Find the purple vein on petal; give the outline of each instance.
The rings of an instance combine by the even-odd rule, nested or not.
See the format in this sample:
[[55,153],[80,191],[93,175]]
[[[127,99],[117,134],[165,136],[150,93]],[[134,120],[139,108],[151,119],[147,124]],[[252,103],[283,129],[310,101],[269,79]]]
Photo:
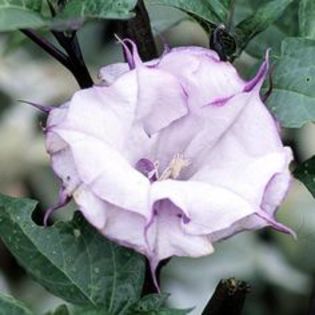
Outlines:
[[205,105],[202,107],[206,107],[210,105],[220,107],[224,106],[228,101],[234,97],[234,95],[226,97],[216,99]]

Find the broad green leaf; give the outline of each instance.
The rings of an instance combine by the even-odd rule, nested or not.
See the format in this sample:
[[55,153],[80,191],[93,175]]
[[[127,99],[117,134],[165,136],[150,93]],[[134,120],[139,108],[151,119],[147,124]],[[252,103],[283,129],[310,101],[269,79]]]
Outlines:
[[[169,308],[165,305],[167,299],[169,295],[167,294],[151,294],[141,298],[138,302],[131,306],[126,309],[122,310],[118,315],[187,315],[192,309],[184,310]],[[73,315],[112,315],[112,313],[104,312],[105,311],[100,309],[94,308],[76,308]]]
[[160,33],[161,33],[177,25],[181,22],[185,20],[189,20],[190,19],[187,14],[175,8],[171,7],[159,6],[151,5],[147,5],[147,9],[149,14],[151,24],[153,32]]
[[57,8],[57,16],[53,18],[42,15],[40,11],[42,2],[42,0],[0,0],[0,31],[10,31],[25,28],[48,28],[61,30],[72,29],[77,29],[88,19],[94,19],[98,18],[103,19],[126,19],[135,15],[132,12],[138,0],[109,0],[105,1],[101,0],[84,0],[52,1],[53,5]]
[[297,128],[302,127],[306,122],[315,121],[315,41],[313,40],[298,38],[288,38],[282,42],[281,55],[277,63],[273,76],[273,91],[268,101],[268,106],[280,121],[282,126],[290,128]]
[[55,311],[46,313],[45,315],[71,315],[71,313],[66,305],[60,305]]
[[201,19],[210,23],[220,23],[225,21],[228,12],[226,7],[222,3],[220,0],[147,0],[148,3],[154,5],[161,5],[173,7],[177,8],[183,11],[193,15]]
[[[299,35],[298,16],[299,0],[294,0],[285,10],[280,18],[277,20],[269,27],[255,37],[251,40],[246,48],[246,52],[257,59],[261,59],[264,54],[268,48],[272,48],[272,53],[275,55],[280,55],[281,47],[281,42],[287,37],[295,37]],[[254,0],[252,4],[251,11],[254,12],[256,7],[261,2],[258,0]]]
[[313,156],[313,157],[309,159],[302,163],[303,164],[298,165],[293,174],[299,180],[304,184],[311,193],[315,199],[315,156]]
[[101,309],[93,308],[76,308],[73,313],[73,315],[112,315],[108,313]]
[[46,25],[45,17],[44,19],[39,13],[41,6],[41,0],[0,0],[0,31],[10,31],[15,30],[21,28],[38,28]]
[[71,222],[57,222],[54,226],[47,228],[38,226],[31,220],[32,212],[36,204],[33,200],[11,198],[0,195],[0,236],[7,247],[17,259],[22,266],[41,284],[54,294],[71,303],[80,305],[99,306],[112,315],[118,314],[121,310],[136,302],[140,295],[142,287],[145,267],[143,257],[134,252],[118,246],[108,241],[84,220],[78,212]]
[[153,294],[145,296],[142,299],[127,311],[126,315],[184,315],[189,314],[190,310],[192,309],[187,310],[173,309],[165,306],[166,302],[167,299],[169,295],[165,294]]
[[241,51],[245,48],[252,38],[266,29],[270,25],[276,21],[283,13],[287,6],[294,0],[273,0],[269,2],[262,5],[256,10],[254,14],[246,18],[237,25],[235,29],[235,34],[237,38],[239,49]]
[[315,1],[313,0],[300,0],[299,14],[299,18],[300,32],[301,36],[313,39],[315,39]]
[[112,0],[108,1],[98,0],[83,0],[79,1],[75,0],[70,0],[65,4],[64,8],[58,18],[84,18],[82,19],[91,18],[95,18],[118,19],[124,19],[129,18],[135,15],[129,11],[134,9],[138,0]]
[[12,297],[7,295],[0,294],[0,315],[33,315],[33,313],[28,309],[20,302],[16,300]]

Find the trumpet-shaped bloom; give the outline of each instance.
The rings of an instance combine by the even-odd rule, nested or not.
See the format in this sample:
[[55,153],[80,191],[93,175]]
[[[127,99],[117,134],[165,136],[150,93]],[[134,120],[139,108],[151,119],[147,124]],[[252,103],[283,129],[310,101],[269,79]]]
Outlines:
[[213,252],[213,243],[241,231],[271,226],[280,231],[291,231],[275,220],[275,212],[285,195],[290,181],[288,166],[292,158],[291,150],[282,144],[276,123],[260,99],[259,92],[268,69],[267,57],[256,76],[250,81],[242,80],[231,63],[221,61],[215,52],[204,48],[188,47],[172,49],[159,59],[144,64],[140,59],[134,44],[130,50],[123,43],[128,62],[105,67],[100,70],[101,85],[76,92],[69,102],[50,111],[46,131],[46,142],[53,169],[62,181],[60,205],[72,196],[87,220],[108,238],[122,245],[132,248],[148,257],[153,271],[160,261],[173,255],[198,257]]

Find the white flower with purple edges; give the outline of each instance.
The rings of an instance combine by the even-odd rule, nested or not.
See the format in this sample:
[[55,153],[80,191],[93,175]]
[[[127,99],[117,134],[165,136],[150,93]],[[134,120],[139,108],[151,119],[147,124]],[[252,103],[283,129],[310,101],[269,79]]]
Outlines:
[[220,61],[217,53],[208,49],[196,47],[186,47],[171,49],[159,59],[144,64],[139,57],[136,46],[129,39],[122,42],[128,62],[105,66],[99,73],[104,84],[76,92],[70,101],[57,108],[50,109],[46,129],[46,144],[53,168],[62,182],[59,204],[48,211],[46,219],[52,211],[66,203],[72,197],[87,220],[109,239],[142,253],[149,259],[153,274],[159,262],[173,255],[199,257],[213,252],[213,243],[244,230],[253,230],[268,226],[284,232],[293,233],[290,229],[275,220],[275,213],[287,192],[291,177],[288,166],[292,159],[291,149],[283,146],[276,123],[261,100],[259,92],[268,70],[268,55],[255,78],[247,82],[241,79],[232,64]]

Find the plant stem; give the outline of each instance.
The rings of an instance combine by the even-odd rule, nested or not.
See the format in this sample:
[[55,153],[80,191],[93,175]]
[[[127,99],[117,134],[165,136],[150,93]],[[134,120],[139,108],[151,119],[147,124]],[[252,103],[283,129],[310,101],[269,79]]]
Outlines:
[[217,286],[215,291],[203,312],[202,315],[241,315],[242,311],[245,301],[246,295],[249,291],[249,287],[248,284],[242,281],[239,281],[233,278],[225,280],[221,280]]
[[50,55],[58,61],[64,66],[71,71],[70,69],[71,67],[69,57],[52,44],[49,41],[42,37],[37,34],[34,30],[28,29],[21,29],[21,32],[39,46]]
[[56,47],[45,38],[37,34],[34,30],[30,29],[21,29],[21,32],[29,38],[35,43],[39,46],[51,56],[59,62],[71,72],[77,81],[81,88],[87,88],[93,86],[93,81],[84,62],[79,44],[75,33],[70,37],[65,36],[62,32],[53,32],[53,33],[62,47],[64,48],[68,55],[64,53]]
[[70,36],[65,35],[65,33],[61,32],[52,31],[53,36],[54,35],[58,42],[64,49],[67,53],[70,59],[71,64],[72,72],[75,77],[81,88],[86,88],[90,87],[94,84],[86,65],[83,58],[81,49],[75,32],[72,32]]

